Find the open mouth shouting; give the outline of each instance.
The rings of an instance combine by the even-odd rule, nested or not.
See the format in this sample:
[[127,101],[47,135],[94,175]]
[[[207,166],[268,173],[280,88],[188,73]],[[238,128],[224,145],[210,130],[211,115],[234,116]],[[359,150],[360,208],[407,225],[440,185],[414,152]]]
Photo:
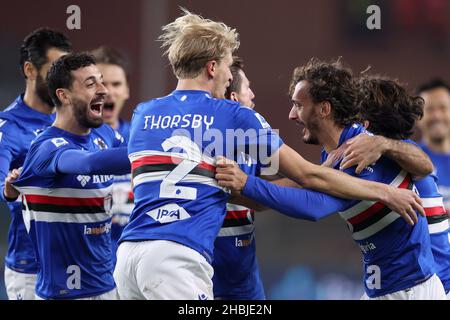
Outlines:
[[90,113],[95,117],[101,118],[102,116],[104,101],[105,101],[104,97],[100,97],[100,98],[95,99],[91,102],[90,107]]

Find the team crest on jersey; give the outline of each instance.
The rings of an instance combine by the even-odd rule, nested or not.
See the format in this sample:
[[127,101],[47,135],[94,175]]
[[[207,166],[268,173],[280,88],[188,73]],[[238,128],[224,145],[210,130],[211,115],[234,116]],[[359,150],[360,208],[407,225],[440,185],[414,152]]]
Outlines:
[[68,144],[67,140],[66,140],[63,138],[54,138],[50,141],[58,148],[64,145]]
[[77,179],[80,183],[83,186],[81,187],[85,187],[88,182],[90,181],[91,177],[86,175],[79,175],[78,174]]
[[183,208],[174,203],[171,203],[158,208],[146,213],[155,220],[161,223],[167,223],[179,220],[183,220],[191,217],[189,213]]
[[105,142],[100,138],[96,138],[95,137],[94,142],[99,148],[103,150],[103,149],[107,149],[108,148]]

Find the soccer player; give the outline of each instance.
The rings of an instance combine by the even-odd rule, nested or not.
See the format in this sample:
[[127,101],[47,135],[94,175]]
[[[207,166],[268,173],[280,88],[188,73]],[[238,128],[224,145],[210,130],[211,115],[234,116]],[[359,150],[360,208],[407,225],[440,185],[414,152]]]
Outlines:
[[[112,48],[102,46],[93,50],[92,53],[96,60],[96,64],[103,77],[103,81],[108,93],[103,109],[103,116],[104,122],[120,133],[124,139],[126,144],[128,142],[130,126],[129,122],[124,120],[119,117],[120,113],[129,97],[128,64],[122,55],[116,50]],[[113,215],[112,220],[111,233],[112,241],[113,265],[115,265],[116,259],[116,253],[118,246],[118,241],[127,222],[134,206],[134,200],[131,185],[131,174],[126,175],[114,177],[113,192],[113,205],[111,211]]]
[[117,297],[113,276],[110,229],[111,229],[111,188],[114,174],[123,174],[130,171],[126,147],[119,147],[123,142],[123,138],[108,125],[103,125],[102,108],[108,92],[102,82],[102,77],[91,55],[74,53],[66,55],[54,62],[48,72],[47,81],[51,97],[56,107],[56,119],[53,125],[40,134],[32,144],[25,159],[23,169],[18,180],[13,181],[13,187],[8,180],[5,186],[5,195],[11,199],[19,195],[14,186],[22,193],[24,208],[24,220],[36,250],[40,265],[36,286],[36,299],[113,299]]
[[[394,80],[376,77],[362,77],[359,82],[359,90],[361,98],[360,103],[360,112],[361,118],[368,130],[372,133],[396,140],[407,139],[412,135],[415,122],[423,116],[423,110],[419,104],[411,103],[413,98],[408,96],[405,89]],[[444,207],[442,195],[438,191],[436,175],[432,174],[414,182],[422,199],[427,219],[432,251],[436,264],[436,273],[442,282],[448,298],[450,298],[450,249],[448,216]],[[366,144],[367,149],[372,149],[373,144]]]
[[414,209],[422,210],[419,197],[412,192],[354,178],[332,169],[311,164],[282,142],[263,117],[249,108],[240,107],[239,103],[213,97],[223,95],[232,78],[230,70],[232,54],[239,46],[238,33],[224,24],[209,20],[185,11],[184,15],[162,28],[164,32],[161,38],[173,70],[178,79],[177,89],[169,95],[143,103],[136,107],[132,121],[128,151],[132,166],[133,188],[135,199],[135,208],[121,237],[114,274],[120,298],[127,299],[213,299],[212,280],[213,270],[211,266],[214,241],[224,220],[229,195],[214,179],[216,164],[213,157],[229,155],[236,160],[241,151],[255,159],[258,173],[264,165],[273,168],[278,159],[280,172],[300,184],[339,196],[385,202],[406,216],[417,219]]
[[[217,168],[218,175],[226,186],[238,191],[242,190],[243,195],[290,216],[314,221],[336,212],[345,220],[354,240],[361,250],[363,255],[364,269],[365,299],[445,299],[445,293],[441,281],[437,277],[431,248],[426,219],[420,216],[416,225],[411,226],[396,213],[379,202],[367,201],[344,200],[307,190],[277,186],[261,179],[246,175],[234,164],[232,169],[229,165]],[[291,87],[295,88],[292,97],[293,105],[289,118],[304,126],[304,142],[323,146],[322,161],[326,160],[331,152],[353,137],[366,132],[362,125],[354,123],[357,119],[356,90],[350,71],[342,67],[338,62],[331,64],[312,59],[308,64],[295,70]],[[398,188],[414,188],[411,176],[392,160],[383,155],[378,161],[363,169],[359,176],[364,179],[382,182]],[[379,93],[372,103],[383,103],[393,105],[398,97],[388,92]],[[409,108],[421,108],[423,101],[419,98],[405,97],[405,92],[399,92],[401,102],[407,103]],[[334,168],[339,168],[342,158],[337,156],[331,164]],[[356,176],[355,166],[344,171]],[[383,98],[389,100],[384,103]]]
[[5,260],[5,285],[9,299],[25,300],[34,299],[36,277],[39,267],[31,241],[23,223],[21,201],[6,198],[4,191],[4,181],[9,171],[17,170],[21,167],[32,140],[54,121],[54,105],[49,96],[47,84],[45,80],[47,72],[52,62],[71,50],[71,44],[65,35],[57,31],[46,28],[40,28],[26,36],[20,49],[20,67],[26,82],[25,92],[17,97],[15,101],[0,114],[0,176],[1,200],[7,202],[11,215],[11,222],[8,237],[8,248]]
[[435,168],[435,174],[438,179],[439,192],[443,195],[444,201],[444,205],[449,213],[450,211],[450,116],[450,88],[448,84],[441,80],[437,79],[424,84],[419,87],[419,93],[425,101],[424,116],[418,124],[422,134],[422,142],[420,145],[426,153],[430,156]]
[[[260,300],[265,299],[265,295],[256,255],[254,215],[254,210],[241,205],[227,203],[227,211],[224,222],[214,243],[214,257],[212,265],[214,270],[213,281],[214,298],[224,300]],[[232,80],[225,93],[225,98],[234,101],[253,109],[255,105],[253,101],[255,96],[250,87],[250,82],[245,74],[243,60],[237,56],[233,56],[233,63],[230,68]],[[256,175],[256,162],[245,154],[241,154],[238,160],[241,169],[248,174]]]

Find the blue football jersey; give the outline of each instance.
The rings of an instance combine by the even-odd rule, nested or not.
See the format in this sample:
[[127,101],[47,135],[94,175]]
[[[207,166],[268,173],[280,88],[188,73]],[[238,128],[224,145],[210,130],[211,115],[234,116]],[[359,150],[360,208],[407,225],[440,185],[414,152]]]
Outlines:
[[211,97],[208,92],[193,90],[176,90],[170,95],[143,103],[136,108],[133,116],[128,150],[131,163],[135,202],[135,207],[131,215],[129,224],[125,227],[120,241],[167,240],[178,242],[195,250],[201,254],[211,263],[212,259],[214,242],[223,222],[226,212],[226,203],[229,197],[228,193],[218,186],[215,178],[215,157],[221,155],[237,160],[241,151],[254,157],[258,168],[266,165],[272,154],[276,152],[283,142],[271,128],[261,115],[246,107],[241,107],[238,103]]
[[[114,177],[113,192],[113,205],[111,211],[112,215],[111,238],[112,250],[113,266],[116,262],[116,254],[118,247],[118,242],[122,233],[124,228],[128,223],[130,215],[134,207],[134,199],[131,184],[131,173],[126,175],[116,176]],[[130,131],[130,123],[119,118],[119,125],[116,131],[123,137],[124,145],[128,143]]]
[[[0,175],[1,197],[3,197],[4,180],[10,170],[21,168],[31,143],[37,136],[41,132],[53,123],[54,119],[54,115],[45,114],[37,111],[27,106],[23,100],[23,95],[20,95],[10,106],[0,113]],[[10,212],[11,218],[11,222],[8,235],[8,248],[5,260],[6,266],[15,271],[25,273],[38,273],[39,266],[32,243],[24,225],[22,213],[21,197],[16,202],[7,202]]]
[[120,137],[106,124],[97,129],[92,129],[90,134],[82,136],[76,135],[52,126],[47,129],[33,142],[27,155],[21,175],[14,185],[19,188],[23,196],[23,208],[24,220],[36,249],[36,253],[40,262],[40,269],[37,276],[36,295],[46,299],[71,299],[95,296],[110,291],[115,287],[111,254],[111,191],[113,180],[113,175],[85,175],[63,174],[57,171],[56,165],[59,157],[67,149],[94,151],[115,147],[121,144]]
[[[427,222],[426,218],[419,216],[418,223],[413,226],[408,225],[404,219],[380,202],[366,201],[349,201],[347,207],[338,214],[345,220],[354,240],[360,248],[363,255],[365,291],[369,297],[376,297],[409,288],[428,279],[436,272],[434,259],[432,254]],[[413,189],[414,185],[410,175],[405,172],[393,161],[385,157],[381,157],[375,164],[365,168],[359,176],[355,172],[355,166],[344,171],[349,174],[367,180],[385,183],[395,187]],[[345,128],[340,138],[339,145],[351,138],[365,131],[363,126],[355,124]],[[326,161],[328,154],[323,150],[322,155],[322,161]],[[335,166],[337,170],[340,164],[340,160]]]
[[415,182],[419,194],[422,199],[427,218],[432,250],[436,265],[437,274],[441,280],[447,293],[450,291],[450,239],[448,215],[445,208],[444,208],[442,196],[439,192],[436,183],[437,179],[434,175],[430,175],[420,180]]
[[[264,289],[257,260],[256,253],[254,214],[254,210],[241,206],[233,204],[227,204],[227,211],[224,222],[214,243],[214,259],[212,265],[214,269],[213,284],[214,296],[217,299],[234,300],[261,300],[265,299]],[[244,154],[240,154],[242,158],[240,168],[248,175],[256,175],[256,164],[253,159]]]
[[430,150],[424,143],[418,145],[423,149],[423,150],[430,158],[434,166],[435,171],[433,173],[437,178],[437,183],[439,192],[443,197],[444,205],[447,211],[450,212],[450,159],[450,153],[437,153]]

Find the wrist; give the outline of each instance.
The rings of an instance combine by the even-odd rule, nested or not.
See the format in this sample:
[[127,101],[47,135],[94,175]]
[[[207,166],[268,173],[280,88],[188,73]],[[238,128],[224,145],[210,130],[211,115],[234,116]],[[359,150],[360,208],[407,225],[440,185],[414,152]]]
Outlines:
[[379,145],[381,150],[381,154],[386,155],[391,151],[393,147],[392,144],[392,140],[382,136],[377,136],[377,138],[379,141]]
[[3,198],[8,202],[13,202],[17,200],[18,196],[14,197],[8,197],[10,196],[5,193],[5,189],[3,189],[2,194],[3,194]]
[[383,203],[387,203],[388,202],[389,194],[389,186],[384,184],[379,184],[378,193],[377,191],[376,199],[377,197],[376,201],[379,201]]

